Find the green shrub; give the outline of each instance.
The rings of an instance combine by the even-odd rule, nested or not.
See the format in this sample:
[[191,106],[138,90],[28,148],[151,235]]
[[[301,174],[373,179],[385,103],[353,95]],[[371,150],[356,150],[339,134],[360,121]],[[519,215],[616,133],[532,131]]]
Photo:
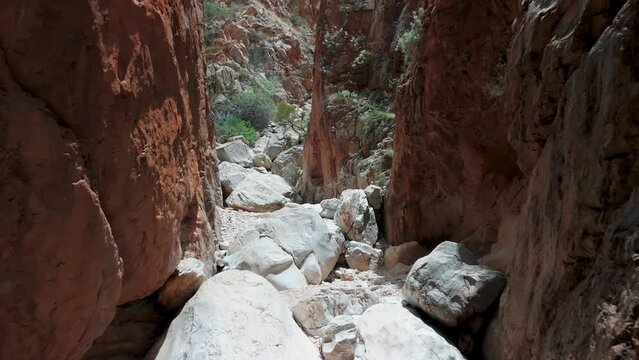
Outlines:
[[270,95],[264,92],[245,91],[236,95],[233,99],[230,108],[230,112],[237,118],[247,120],[256,130],[261,131],[267,127],[272,119],[276,108],[275,102]]
[[252,79],[255,85],[258,90],[258,92],[262,92],[268,94],[274,94],[282,90],[282,86],[280,82],[276,79],[270,77],[258,76]]
[[238,119],[231,114],[224,113],[222,114],[216,114],[216,134],[218,141],[223,142],[227,141],[231,137],[240,135],[247,139],[252,146],[258,138],[258,133],[251,125],[249,122]]
[[369,104],[367,110],[360,115],[360,120],[364,129],[367,131],[374,130],[382,125],[387,122],[391,122],[394,118],[394,114],[390,112],[385,111],[376,105]]
[[330,95],[329,97],[329,101],[333,102],[348,103],[352,105],[354,105],[360,101],[360,97],[356,92],[352,92],[348,90],[341,90]]
[[360,51],[358,55],[353,61],[352,66],[353,68],[357,68],[362,66],[369,62],[373,55],[369,50],[364,49]]
[[275,115],[274,121],[279,124],[280,124],[289,120],[294,115],[295,111],[295,106],[287,103],[288,102],[282,101],[278,103],[277,108]]
[[205,0],[204,7],[204,18],[206,22],[224,19],[232,15],[238,11],[238,6],[228,6],[215,0]]
[[397,50],[402,53],[405,63],[409,62],[415,54],[418,45],[421,39],[421,35],[423,27],[423,23],[425,14],[425,11],[422,7],[413,12],[413,18],[409,30],[407,31],[398,39]]
[[290,20],[291,22],[294,27],[302,27],[307,25],[307,21],[302,17],[296,14],[292,14]]

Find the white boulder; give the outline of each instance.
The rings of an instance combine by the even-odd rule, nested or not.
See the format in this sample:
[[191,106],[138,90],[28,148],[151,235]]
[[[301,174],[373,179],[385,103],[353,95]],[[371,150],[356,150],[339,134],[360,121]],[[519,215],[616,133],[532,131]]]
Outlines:
[[336,223],[342,230],[348,240],[362,242],[372,246],[377,242],[378,236],[378,229],[375,217],[374,210],[368,205],[368,201],[364,191],[357,189],[349,189],[342,192],[340,199],[341,202],[336,211],[334,218]]
[[273,174],[279,175],[283,178],[290,184],[295,187],[301,175],[303,158],[303,146],[295,146],[278,154],[278,155],[273,162],[272,169]]
[[356,325],[354,317],[346,315],[341,315],[332,319],[322,332],[322,353],[325,360],[353,360],[356,348],[357,341],[356,334]]
[[225,161],[238,164],[244,164],[247,162],[252,162],[254,154],[250,147],[240,139],[233,141],[220,145],[216,148],[217,156],[220,162]]
[[315,335],[321,335],[324,327],[327,326],[332,319],[340,315],[357,315],[361,314],[369,307],[379,302],[378,297],[366,287],[361,284],[357,284],[350,282],[346,282],[338,284],[334,283],[320,286],[306,288],[295,296],[292,301],[292,309],[295,320],[299,323],[308,334]]
[[379,268],[379,266],[381,261],[382,251],[374,248],[368,244],[354,241],[347,243],[345,257],[347,263],[350,268],[365,271]]
[[399,359],[422,360],[461,360],[465,359],[458,349],[453,346],[443,337],[421,320],[399,304],[379,304],[371,307],[356,320],[357,328],[357,342],[355,354],[355,360],[380,360]]
[[274,359],[309,360],[320,359],[318,351],[311,341],[296,324],[285,301],[274,287],[261,277],[250,272],[229,270],[221,273],[207,280],[192,299],[188,301],[178,316],[174,319],[157,351],[156,360],[213,360],[228,359],[241,360]]
[[497,299],[506,283],[505,277],[497,271],[486,268],[477,264],[477,260],[473,254],[461,244],[447,241],[437,246],[429,255],[420,259],[413,265],[402,290],[402,298],[412,305],[421,309],[428,315],[449,327],[453,327],[464,321],[484,311]]
[[[229,251],[229,255],[225,256],[225,262],[229,269],[244,270],[248,270],[265,278],[279,290],[292,289],[302,287],[307,284],[305,277],[302,273],[295,265],[292,257],[278,246],[272,238],[262,236],[245,244],[236,251]],[[244,236],[245,240],[249,240],[254,237],[250,236]]]
[[288,201],[288,199],[265,183],[255,179],[247,177],[236,187],[226,200],[227,205],[232,208],[253,212],[268,212],[277,210],[283,207]]
[[323,218],[332,219],[334,219],[335,214],[340,204],[340,199],[334,198],[330,199],[326,199],[322,201],[320,203],[322,210],[320,214]]

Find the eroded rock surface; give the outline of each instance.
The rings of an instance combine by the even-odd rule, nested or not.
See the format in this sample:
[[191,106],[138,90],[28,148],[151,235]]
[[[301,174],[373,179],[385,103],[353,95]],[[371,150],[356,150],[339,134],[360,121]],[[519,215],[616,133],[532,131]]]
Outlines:
[[429,316],[437,320],[446,326],[453,327],[466,320],[483,312],[497,299],[506,283],[505,277],[499,272],[485,268],[477,264],[477,260],[473,254],[462,245],[447,241],[440,244],[428,255],[416,261],[406,279],[402,294],[402,298],[412,305],[422,310]]
[[167,1],[143,2],[101,2],[77,0],[62,2],[14,1],[4,1],[0,13],[0,169],[0,217],[2,308],[0,357],[8,359],[79,359],[113,319],[117,305],[143,298],[160,288],[184,256],[193,256],[211,265],[214,240],[214,210],[216,187],[213,172],[214,154],[208,145],[215,142],[205,117],[205,84],[199,32],[192,30],[202,12],[199,3]]
[[337,262],[343,246],[339,237],[332,235],[324,219],[320,217],[318,212],[300,205],[290,204],[280,210],[260,216],[244,231],[238,234],[233,240],[226,260],[231,268],[250,270],[267,278],[275,284],[278,289],[288,289],[300,287],[307,283],[318,284],[327,277]]
[[318,350],[293,320],[289,307],[276,289],[265,279],[248,271],[229,270],[216,275],[205,282],[172,323],[155,357],[156,360],[191,359],[236,359],[240,360],[271,359],[311,360],[320,358]]
[[347,239],[354,241],[365,243],[372,246],[378,241],[378,229],[373,208],[369,207],[366,195],[363,190],[348,189],[343,192],[340,197],[340,202],[334,215],[334,219],[338,227],[344,232]]
[[360,360],[412,359],[417,360],[461,360],[465,359],[461,353],[443,337],[419,318],[398,304],[379,304],[373,306],[357,319],[357,342],[355,359]]

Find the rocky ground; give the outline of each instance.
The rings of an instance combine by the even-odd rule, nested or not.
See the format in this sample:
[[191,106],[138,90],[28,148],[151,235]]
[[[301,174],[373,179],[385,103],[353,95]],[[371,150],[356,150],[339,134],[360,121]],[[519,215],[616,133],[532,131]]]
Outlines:
[[[446,242],[429,254],[417,242],[389,248],[380,234],[377,224],[382,206],[381,188],[372,185],[365,189],[347,189],[337,198],[325,200],[318,204],[295,202],[301,169],[289,154],[297,148],[283,129],[274,126],[252,147],[241,137],[217,146],[224,206],[216,208],[221,224],[221,238],[216,254],[219,274],[206,281],[173,322],[165,339],[158,344],[153,354],[156,359],[183,357],[189,359],[213,351],[219,356],[241,359],[268,354],[269,358],[343,360],[352,359],[461,359],[473,353],[473,338],[480,335],[485,319],[482,315],[496,299],[506,282],[500,273],[478,266],[472,254],[460,244]],[[214,315],[224,311],[223,319],[213,320]],[[404,335],[389,338],[388,333]],[[218,334],[212,340],[210,333]]]

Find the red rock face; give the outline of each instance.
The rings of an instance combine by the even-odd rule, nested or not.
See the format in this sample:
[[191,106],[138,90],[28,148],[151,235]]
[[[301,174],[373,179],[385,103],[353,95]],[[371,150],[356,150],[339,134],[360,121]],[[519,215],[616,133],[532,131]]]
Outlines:
[[429,1],[425,4],[410,3],[412,9],[425,8],[425,17],[419,45],[415,50],[415,61],[409,64],[395,98],[396,128],[390,191],[386,208],[387,239],[393,244],[412,241],[417,241],[431,248],[443,240],[475,238],[469,246],[475,250],[486,252],[487,246],[496,235],[496,216],[502,206],[497,199],[510,196],[508,189],[519,172],[516,163],[516,156],[506,140],[508,122],[503,113],[506,57],[511,34],[510,25],[515,13],[505,2]]
[[523,203],[510,236],[502,236],[494,252],[506,254],[509,279],[499,312],[487,339],[486,350],[496,359],[519,357],[551,359],[579,358],[584,359],[634,358],[639,355],[639,336],[637,325],[639,302],[639,273],[637,266],[639,251],[639,69],[639,1],[574,1],[541,6],[542,1],[533,1],[521,10],[509,59],[506,110],[511,121],[510,141],[517,150],[520,167],[525,172],[528,185],[522,192]]
[[[317,17],[312,100],[313,106],[307,135],[305,139],[305,153],[302,192],[306,199],[315,201],[336,196],[345,188],[364,187],[371,183],[370,179],[357,177],[355,156],[365,156],[367,151],[385,137],[389,130],[379,134],[366,134],[354,108],[358,106],[334,100],[330,95],[346,90],[356,93],[383,93],[395,71],[394,56],[376,56],[372,54],[394,54],[393,41],[396,23],[404,2],[360,1],[322,0]],[[356,60],[363,50],[371,53],[370,59],[360,64]]]
[[299,0],[299,4],[298,6],[297,13],[306,20],[311,27],[316,25],[316,21],[319,10],[320,5],[322,0]]
[[146,296],[161,287],[185,252],[211,263],[213,204],[214,183],[207,153],[213,134],[208,132],[203,67],[197,25],[202,13],[195,3],[179,1],[129,2],[8,0],[0,11],[0,143],[2,148],[0,178],[0,267],[1,359],[34,358],[51,359],[78,358],[111,321],[116,305]]
[[517,2],[428,1],[426,5],[426,19],[415,64],[407,71],[396,99],[396,129],[391,189],[385,206],[387,238],[394,244],[416,240],[430,247],[445,239],[463,242],[485,257],[481,261],[508,273],[508,285],[500,301],[498,313],[488,330],[483,351],[488,359],[595,359],[634,358],[638,355],[639,245],[639,141],[639,1],[530,1],[516,9]]

